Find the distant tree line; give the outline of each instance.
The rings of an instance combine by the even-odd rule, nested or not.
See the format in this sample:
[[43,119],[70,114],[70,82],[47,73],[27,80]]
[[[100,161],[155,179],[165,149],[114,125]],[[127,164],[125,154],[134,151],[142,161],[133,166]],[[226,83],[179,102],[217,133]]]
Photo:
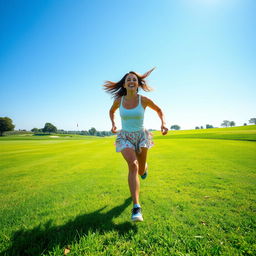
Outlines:
[[55,126],[50,123],[46,123],[44,127],[45,128],[40,129],[36,128],[34,128],[30,131],[32,132],[36,135],[56,133],[61,134],[74,134],[90,136],[97,136],[101,137],[110,136],[114,134],[110,131],[97,131],[96,128],[93,127],[87,131],[86,130],[78,131],[67,131],[62,129],[58,130]]
[[223,127],[231,127],[235,126],[235,122],[234,121],[224,120],[221,125]]
[[96,128],[92,127],[92,128],[87,131],[88,130],[77,131],[73,131],[57,130],[58,135],[59,134],[74,134],[90,136],[97,136],[101,137],[110,136],[114,134],[110,131],[97,131]]
[[[45,124],[44,128],[34,128],[30,131],[32,132],[36,135],[41,135],[54,133],[63,134],[75,134],[91,136],[98,136],[102,137],[114,135],[111,131],[98,131],[93,127],[87,131],[86,130],[78,131],[66,131],[62,129],[58,131],[57,127],[50,123],[45,123]],[[15,125],[11,122],[13,122],[11,118],[7,117],[0,117],[0,136],[4,136],[3,135],[4,132],[13,131],[13,134],[20,133],[28,133],[28,131],[24,130],[14,131]],[[221,126],[226,127],[230,127],[235,126],[235,122],[233,121],[224,120],[221,125]],[[175,124],[170,127],[171,130],[179,130],[181,129],[179,125]],[[256,118],[250,118],[249,123],[256,124]],[[212,125],[206,124],[206,129],[210,128],[214,128]],[[204,129],[204,127],[202,126],[196,126],[195,129]],[[149,129],[149,131],[154,131],[154,129]],[[245,122],[243,126],[247,125]]]
[[[206,124],[205,128],[207,129],[212,128],[214,128],[213,125],[207,124]],[[204,129],[204,127],[202,126],[196,126],[195,129]]]
[[249,123],[256,124],[256,118],[251,118],[249,121]]
[[[178,125],[173,125],[169,128],[172,130],[180,130],[180,126]],[[206,129],[210,128],[214,128],[212,125],[206,124]],[[195,129],[204,129],[204,127],[202,126],[196,126]]]
[[176,124],[174,125],[173,125],[169,128],[172,130],[180,130],[180,126]]

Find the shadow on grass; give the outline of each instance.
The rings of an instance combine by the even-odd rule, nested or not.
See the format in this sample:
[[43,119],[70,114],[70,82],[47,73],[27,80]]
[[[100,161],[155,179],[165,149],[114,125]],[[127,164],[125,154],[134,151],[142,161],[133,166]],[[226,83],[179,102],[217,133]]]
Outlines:
[[50,251],[56,246],[63,248],[73,242],[78,242],[81,236],[86,236],[90,232],[97,232],[100,234],[110,231],[117,231],[119,235],[123,235],[131,230],[137,233],[137,227],[130,222],[126,222],[117,225],[113,223],[113,219],[119,216],[131,202],[131,198],[127,198],[124,203],[112,209],[105,213],[101,213],[107,206],[103,207],[98,210],[91,213],[78,216],[73,220],[66,223],[66,224],[59,226],[54,226],[51,220],[44,224],[41,224],[30,230],[22,229],[14,233],[11,239],[11,245],[7,250],[1,253],[1,255],[13,255],[17,256],[22,255],[32,255],[34,256],[41,255]]

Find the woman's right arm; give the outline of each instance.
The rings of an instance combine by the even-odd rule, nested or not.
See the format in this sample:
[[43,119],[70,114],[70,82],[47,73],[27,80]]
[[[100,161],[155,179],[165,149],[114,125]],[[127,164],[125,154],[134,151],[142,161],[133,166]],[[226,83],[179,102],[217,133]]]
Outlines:
[[110,107],[109,115],[112,123],[112,127],[111,132],[113,133],[117,133],[117,126],[116,128],[114,119],[115,117],[114,115],[115,111],[119,108],[120,104],[120,98],[119,98],[115,100],[111,108]]

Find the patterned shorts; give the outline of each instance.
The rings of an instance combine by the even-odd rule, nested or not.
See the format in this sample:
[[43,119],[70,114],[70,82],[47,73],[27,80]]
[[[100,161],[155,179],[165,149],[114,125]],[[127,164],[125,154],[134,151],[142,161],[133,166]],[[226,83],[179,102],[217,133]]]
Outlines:
[[152,147],[154,144],[153,140],[152,139],[152,133],[145,129],[142,130],[133,132],[123,131],[121,129],[121,131],[117,133],[117,137],[115,141],[116,151],[116,152],[120,152],[124,149],[127,148],[131,148],[135,150],[136,152],[140,153],[141,151],[141,147],[147,147],[148,149]]

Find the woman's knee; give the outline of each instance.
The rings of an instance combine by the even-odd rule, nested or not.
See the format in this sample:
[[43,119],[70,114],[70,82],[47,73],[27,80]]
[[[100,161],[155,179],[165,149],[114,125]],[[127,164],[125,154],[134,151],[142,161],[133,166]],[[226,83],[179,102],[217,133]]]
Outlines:
[[128,161],[129,170],[138,171],[139,167],[139,164],[137,159],[133,160]]

